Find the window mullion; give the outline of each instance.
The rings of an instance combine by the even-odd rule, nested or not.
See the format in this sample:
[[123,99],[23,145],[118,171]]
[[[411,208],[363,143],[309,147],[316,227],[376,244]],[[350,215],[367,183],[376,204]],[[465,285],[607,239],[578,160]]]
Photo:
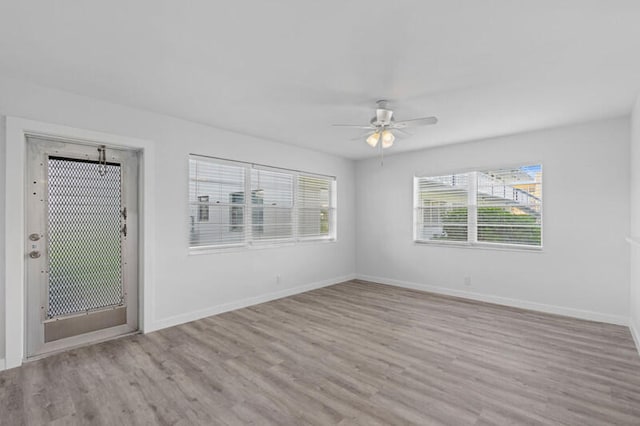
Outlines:
[[419,186],[419,178],[414,176],[413,183],[413,196],[414,200],[413,211],[413,235],[414,241],[420,239],[418,231],[423,225],[423,220],[418,217],[423,213],[419,208],[422,204],[422,200],[420,199]]
[[252,192],[252,186],[251,177],[252,175],[250,166],[245,166],[245,187],[244,191],[245,195],[244,197],[245,209],[244,225],[245,233],[245,244],[249,245],[253,244],[253,229]]
[[292,201],[293,201],[292,210],[292,224],[293,228],[292,232],[292,236],[295,241],[299,241],[298,228],[298,220],[299,222],[298,213],[298,206],[299,202],[298,197],[298,186],[299,174],[294,172],[293,177],[293,186],[292,190],[293,194]]
[[328,236],[332,239],[337,239],[337,180],[331,181],[329,186],[330,190],[329,207],[330,216],[329,217],[329,231]]
[[477,242],[477,220],[478,216],[477,207],[477,199],[478,183],[477,172],[473,171],[468,174],[468,211],[467,215],[468,223],[467,222],[468,228],[467,232],[468,238],[468,242],[472,244]]

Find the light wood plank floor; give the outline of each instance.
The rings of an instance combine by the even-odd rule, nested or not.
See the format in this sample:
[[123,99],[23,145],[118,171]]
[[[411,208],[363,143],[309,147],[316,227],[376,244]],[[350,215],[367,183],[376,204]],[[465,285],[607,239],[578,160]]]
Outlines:
[[55,355],[0,374],[0,424],[173,424],[382,425],[405,424],[488,425],[535,424],[584,425],[640,425],[640,359],[627,328],[480,303],[381,285],[352,281],[143,335],[132,336]]

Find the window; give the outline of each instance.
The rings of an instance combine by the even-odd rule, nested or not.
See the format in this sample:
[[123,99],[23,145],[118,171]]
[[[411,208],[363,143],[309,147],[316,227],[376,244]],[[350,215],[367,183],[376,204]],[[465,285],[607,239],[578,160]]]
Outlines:
[[297,182],[297,201],[298,235],[302,238],[312,238],[325,237],[329,235],[331,219],[333,212],[331,206],[331,181],[325,178],[320,177],[299,175]]
[[[302,240],[335,240],[335,178],[307,173],[192,155],[189,161],[190,247],[196,249],[251,245],[263,243],[295,242]],[[245,193],[251,193],[250,199]]]
[[467,241],[468,235],[468,218],[469,180],[467,174],[454,174],[427,178],[418,178],[417,183],[417,215],[420,225],[416,230],[416,240],[461,241]]
[[414,183],[415,192],[414,197],[414,240],[420,242],[454,242],[475,245],[512,245],[530,247],[542,247],[542,165],[533,165],[511,168],[486,170],[429,177],[416,177]]
[[221,245],[235,244],[242,243],[245,239],[244,215],[246,207],[244,199],[245,177],[245,169],[241,166],[190,159],[189,199],[190,217],[190,239],[192,247],[206,246],[214,242]]
[[284,172],[258,169],[252,168],[251,173],[252,205],[252,235],[254,240],[289,239],[293,237],[294,174]]

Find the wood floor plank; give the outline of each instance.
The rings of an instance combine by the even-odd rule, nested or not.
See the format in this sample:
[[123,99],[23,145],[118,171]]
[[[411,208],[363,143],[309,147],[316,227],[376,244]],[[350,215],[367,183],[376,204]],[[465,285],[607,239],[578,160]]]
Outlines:
[[211,317],[145,335],[137,335],[61,353],[0,373],[0,425],[71,425],[75,424],[120,425],[237,425],[241,424],[272,425],[493,425],[516,424],[547,425],[640,425],[640,358],[627,328],[358,281],[352,281]]

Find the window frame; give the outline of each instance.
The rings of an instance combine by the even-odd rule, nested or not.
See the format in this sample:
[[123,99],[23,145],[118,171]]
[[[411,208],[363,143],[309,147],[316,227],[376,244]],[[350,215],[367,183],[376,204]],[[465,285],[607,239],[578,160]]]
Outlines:
[[[435,173],[416,173],[413,178],[413,231],[412,238],[415,245],[436,246],[509,251],[542,252],[544,247],[544,181],[545,177],[543,161],[532,161],[513,165],[504,165],[493,167],[483,167]],[[477,241],[478,219],[477,177],[483,170],[516,168],[534,166],[540,166],[542,173],[540,184],[542,189],[542,194],[540,210],[540,245],[532,245],[496,242]],[[468,232],[467,241],[429,240],[419,239],[419,223],[418,219],[419,195],[419,185],[420,179],[454,174],[468,174],[473,176],[469,180],[468,194],[469,200],[467,206],[468,210],[467,223]]]
[[[244,214],[243,222],[244,230],[244,237],[243,241],[196,246],[192,246],[190,237],[188,237],[188,248],[189,254],[199,254],[279,247],[301,244],[332,242],[337,242],[337,178],[334,176],[272,166],[256,163],[240,161],[192,153],[188,154],[187,170],[188,174],[187,185],[191,184],[192,180],[190,166],[190,160],[210,162],[214,164],[229,165],[242,168],[244,172],[244,194],[253,194],[252,181],[252,170],[259,170],[269,171],[292,175],[291,237],[281,237],[258,239],[253,239],[253,217],[254,207],[253,198],[249,199],[245,198],[242,206]],[[328,223],[329,229],[327,235],[311,236],[300,236],[298,228],[298,180],[300,176],[306,176],[329,180],[329,212]],[[188,191],[187,207],[194,204]],[[186,217],[191,218],[188,211]]]

